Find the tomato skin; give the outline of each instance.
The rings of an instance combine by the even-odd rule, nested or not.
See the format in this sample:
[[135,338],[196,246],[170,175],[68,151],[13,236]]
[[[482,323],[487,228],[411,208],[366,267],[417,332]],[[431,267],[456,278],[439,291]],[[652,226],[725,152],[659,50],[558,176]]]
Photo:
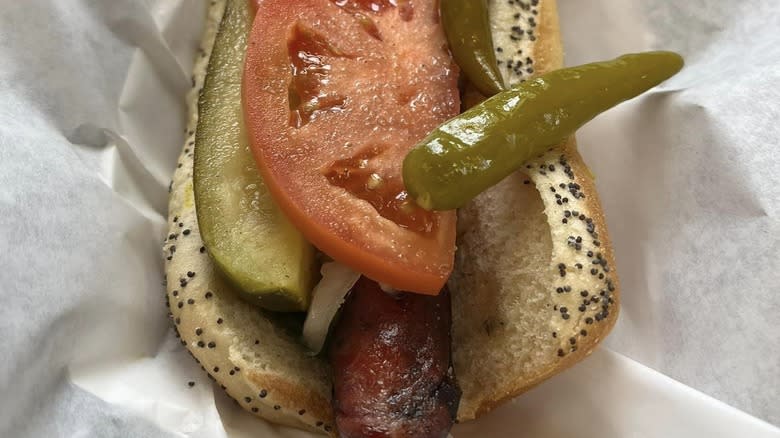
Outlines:
[[[380,13],[352,11],[328,0],[264,0],[259,5],[248,47],[243,84],[245,122],[255,158],[274,199],[307,239],[329,256],[376,281],[401,290],[437,295],[450,275],[454,259],[455,212],[441,212],[429,215],[404,199],[401,164],[408,150],[444,121],[458,114],[457,69],[447,51],[445,38],[437,22],[435,0],[409,0],[401,14],[393,7],[384,8]],[[338,171],[348,178],[377,178],[370,190],[356,190],[354,181],[341,181]],[[368,157],[361,168],[340,167],[355,157]],[[313,77],[293,77],[292,71],[312,72]],[[305,107],[305,117],[291,117],[291,113]],[[305,57],[306,63],[293,65],[294,57]],[[370,17],[371,26],[366,25],[365,16]]]

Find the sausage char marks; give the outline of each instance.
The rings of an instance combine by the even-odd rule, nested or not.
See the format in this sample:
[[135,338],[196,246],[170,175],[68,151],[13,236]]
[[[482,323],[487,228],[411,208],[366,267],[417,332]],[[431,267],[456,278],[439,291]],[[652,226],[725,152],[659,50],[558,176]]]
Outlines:
[[335,416],[340,434],[343,438],[446,437],[456,416],[460,395],[450,360],[451,344],[450,332],[451,322],[450,297],[446,288],[437,297],[408,293],[389,294],[383,291],[377,283],[362,277],[343,306],[342,315],[335,328],[329,350],[330,363],[333,370]]

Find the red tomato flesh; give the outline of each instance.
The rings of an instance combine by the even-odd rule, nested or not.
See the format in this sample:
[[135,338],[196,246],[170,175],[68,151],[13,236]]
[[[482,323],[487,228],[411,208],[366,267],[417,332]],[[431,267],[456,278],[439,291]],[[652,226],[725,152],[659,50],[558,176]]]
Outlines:
[[248,46],[243,85],[245,119],[250,141],[261,172],[276,202],[310,241],[329,256],[374,280],[402,290],[436,295],[444,285],[452,269],[455,237],[455,212],[426,212],[407,197],[401,175],[402,161],[408,150],[437,126],[458,113],[457,69],[447,50],[445,37],[438,21],[436,0],[265,0],[260,2]]

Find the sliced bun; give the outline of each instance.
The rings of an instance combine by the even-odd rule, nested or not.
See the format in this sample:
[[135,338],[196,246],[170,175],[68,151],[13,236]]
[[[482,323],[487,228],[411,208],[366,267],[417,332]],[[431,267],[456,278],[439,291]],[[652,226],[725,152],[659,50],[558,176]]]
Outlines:
[[[483,194],[459,212],[459,230],[456,272],[452,275],[454,367],[463,392],[458,415],[459,422],[472,419],[500,403],[528,389],[587,356],[613,326],[617,316],[618,292],[612,251],[594,184],[572,141],[536,159],[524,172],[518,172]],[[278,316],[259,311],[243,302],[220,275],[210,259],[199,234],[192,185],[193,148],[197,121],[197,100],[218,26],[225,8],[225,0],[211,2],[200,56],[194,70],[195,85],[188,98],[190,113],[186,143],[171,185],[168,234],[163,250],[166,261],[167,295],[176,333],[205,371],[247,411],[273,422],[334,435],[329,372],[326,361],[307,355],[296,334],[286,331]],[[527,2],[492,2],[491,18],[502,67],[511,83],[560,67],[562,58],[555,0]],[[521,26],[524,32],[521,37],[512,26]]]
[[201,48],[203,56],[199,57],[194,68],[194,86],[188,96],[189,118],[186,142],[172,181],[169,205],[169,230],[163,249],[167,286],[167,296],[174,327],[181,341],[212,379],[218,384],[247,411],[273,422],[322,433],[336,434],[330,402],[331,387],[327,362],[310,357],[295,334],[284,329],[283,316],[263,312],[241,300],[232,287],[220,274],[208,254],[199,232],[193,192],[193,158],[197,121],[197,104],[214,40],[225,9],[225,0],[211,1]]
[[[482,194],[459,212],[456,264],[450,283],[453,300],[453,351],[456,374],[463,393],[458,414],[459,421],[472,419],[565,369],[589,355],[614,325],[618,312],[618,282],[612,250],[600,204],[590,172],[577,152],[575,141],[571,141],[528,163],[524,171],[518,172]],[[542,0],[528,9],[525,2],[491,2],[491,23],[501,69],[508,84],[563,67],[556,0]],[[518,25],[524,33],[512,29]]]

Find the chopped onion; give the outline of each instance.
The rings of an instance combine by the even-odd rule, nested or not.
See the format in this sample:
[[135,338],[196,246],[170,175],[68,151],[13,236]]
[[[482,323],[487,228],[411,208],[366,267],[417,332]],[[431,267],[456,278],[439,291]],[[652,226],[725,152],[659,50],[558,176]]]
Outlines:
[[382,283],[378,283],[379,286],[381,290],[388,294],[393,295],[398,295],[400,292],[392,287],[386,284]]
[[313,297],[303,327],[303,342],[314,354],[318,354],[322,349],[330,329],[331,325],[347,295],[362,274],[356,272],[345,266],[336,262],[325,262],[321,268],[322,278],[313,291]]

